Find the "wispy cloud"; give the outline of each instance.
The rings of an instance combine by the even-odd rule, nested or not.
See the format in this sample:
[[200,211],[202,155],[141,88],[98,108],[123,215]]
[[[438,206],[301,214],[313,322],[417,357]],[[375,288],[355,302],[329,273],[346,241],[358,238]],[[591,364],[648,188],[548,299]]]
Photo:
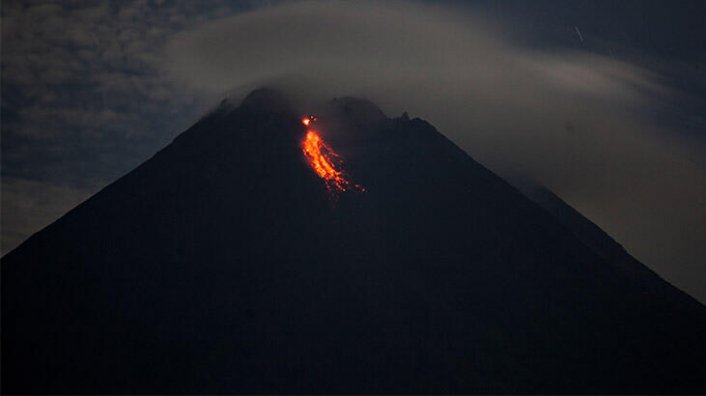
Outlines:
[[346,95],[361,96],[374,100],[392,115],[406,111],[429,120],[477,159],[505,177],[529,179],[548,186],[599,223],[642,260],[690,292],[706,300],[706,291],[701,284],[706,277],[706,247],[701,240],[706,233],[706,170],[696,159],[704,156],[703,147],[690,146],[675,138],[675,130],[658,124],[653,115],[682,95],[661,75],[627,61],[578,50],[539,50],[516,44],[501,24],[491,26],[483,14],[419,3],[305,1],[243,13],[204,24],[175,36],[167,47],[164,69],[191,91],[215,94],[227,88],[250,87],[255,84],[279,85],[304,101]]

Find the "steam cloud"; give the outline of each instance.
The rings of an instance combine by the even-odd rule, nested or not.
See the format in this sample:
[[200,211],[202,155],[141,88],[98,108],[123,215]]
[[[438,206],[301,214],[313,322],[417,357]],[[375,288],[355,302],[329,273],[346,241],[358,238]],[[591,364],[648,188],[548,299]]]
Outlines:
[[706,265],[706,182],[706,171],[697,152],[679,143],[665,127],[656,126],[648,115],[659,99],[676,94],[655,75],[629,63],[581,52],[543,52],[519,47],[497,27],[484,22],[480,15],[413,3],[355,2],[297,2],[261,9],[212,22],[174,37],[167,47],[164,69],[174,80],[195,92],[214,98],[234,89],[238,96],[259,85],[279,86],[306,104],[339,96],[357,96],[372,100],[391,116],[405,111],[429,121],[479,161],[506,178],[531,180],[548,187],[611,234],[639,259],[700,300],[706,302]]

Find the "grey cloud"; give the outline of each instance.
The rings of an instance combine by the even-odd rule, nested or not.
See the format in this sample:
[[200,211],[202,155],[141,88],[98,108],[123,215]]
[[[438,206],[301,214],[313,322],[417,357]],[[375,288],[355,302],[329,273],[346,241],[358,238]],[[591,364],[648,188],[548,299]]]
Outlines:
[[[197,2],[174,2],[124,1],[108,2],[74,1],[8,1],[2,3],[2,129],[3,247],[5,251],[46,224],[46,219],[58,217],[76,201],[73,189],[90,191],[115,179],[146,159],[197,118],[206,106],[198,106],[198,96],[180,93],[170,80],[163,78],[157,65],[159,50],[170,34],[193,24],[228,12],[232,13],[248,4],[216,0]],[[49,196],[67,205],[47,204],[44,197]]]
[[674,138],[674,131],[653,121],[651,114],[680,94],[659,75],[631,63],[586,52],[568,51],[541,52],[515,45],[500,26],[490,26],[481,15],[414,3],[344,2],[307,2],[287,3],[206,23],[194,29],[175,35],[167,47],[162,68],[186,89],[216,98],[232,88],[237,95],[258,84],[278,85],[308,103],[336,96],[349,95],[371,98],[392,115],[406,111],[427,119],[477,159],[505,177],[530,179],[548,186],[622,242],[636,257],[691,294],[705,301],[706,253],[702,239],[706,234],[706,170],[695,161],[705,153]]

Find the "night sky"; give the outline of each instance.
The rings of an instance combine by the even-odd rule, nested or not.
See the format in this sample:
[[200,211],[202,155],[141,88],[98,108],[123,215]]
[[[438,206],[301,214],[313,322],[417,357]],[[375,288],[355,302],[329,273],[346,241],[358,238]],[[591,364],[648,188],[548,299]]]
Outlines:
[[493,1],[428,3],[410,2],[132,1],[2,1],[2,253],[8,251],[82,201],[150,157],[228,95],[236,100],[260,85],[278,86],[304,102],[349,94],[371,99],[393,117],[405,111],[429,121],[476,159],[510,181],[547,186],[614,237],[628,251],[667,280],[703,302],[706,298],[706,27],[704,1]]

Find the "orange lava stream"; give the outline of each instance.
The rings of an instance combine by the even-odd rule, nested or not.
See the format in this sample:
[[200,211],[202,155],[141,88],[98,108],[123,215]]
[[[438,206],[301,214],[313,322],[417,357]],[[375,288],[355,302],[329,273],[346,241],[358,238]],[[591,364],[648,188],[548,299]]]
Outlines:
[[[317,175],[324,180],[329,191],[334,192],[343,192],[353,190],[364,192],[366,190],[359,185],[351,183],[347,178],[346,173],[340,168],[343,162],[340,156],[334,152],[332,148],[312,129],[308,129],[305,137],[302,143],[302,150],[308,162]],[[304,125],[309,126],[315,120],[314,116],[302,119]]]

